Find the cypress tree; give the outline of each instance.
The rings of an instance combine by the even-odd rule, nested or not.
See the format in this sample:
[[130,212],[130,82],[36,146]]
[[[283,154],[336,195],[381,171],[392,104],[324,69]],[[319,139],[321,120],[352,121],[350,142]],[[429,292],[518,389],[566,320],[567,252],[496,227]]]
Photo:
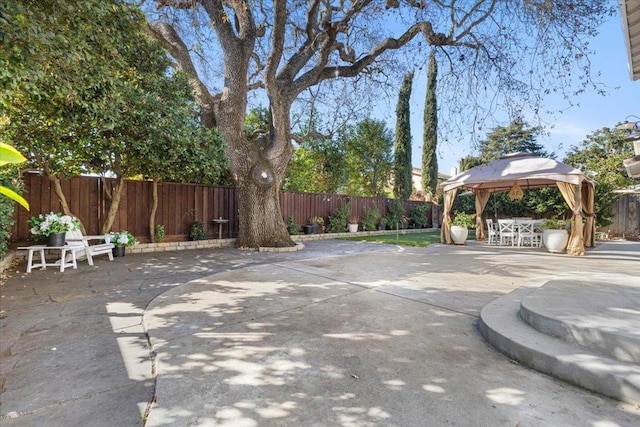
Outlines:
[[394,194],[397,199],[408,199],[412,191],[412,160],[411,145],[412,141],[410,127],[410,97],[412,88],[413,70],[405,75],[400,91],[396,111],[397,118],[395,134],[393,171],[394,175]]
[[425,193],[435,197],[438,182],[437,143],[437,102],[436,98],[437,76],[437,64],[435,56],[435,50],[432,50],[429,57],[424,115],[423,147],[422,160],[422,186]]

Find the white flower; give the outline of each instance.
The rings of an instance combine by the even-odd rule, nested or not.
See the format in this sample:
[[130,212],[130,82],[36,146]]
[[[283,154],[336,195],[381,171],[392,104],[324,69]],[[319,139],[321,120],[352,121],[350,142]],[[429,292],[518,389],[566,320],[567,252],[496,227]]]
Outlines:
[[129,241],[127,236],[123,234],[122,234],[118,237],[117,242],[118,243],[124,245],[128,244]]

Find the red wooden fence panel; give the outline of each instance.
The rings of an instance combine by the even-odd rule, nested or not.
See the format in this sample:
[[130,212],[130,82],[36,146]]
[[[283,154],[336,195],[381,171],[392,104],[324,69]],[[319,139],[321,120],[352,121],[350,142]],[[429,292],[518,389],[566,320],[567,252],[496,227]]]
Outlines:
[[[158,206],[154,223],[164,225],[166,240],[184,240],[188,238],[190,226],[197,221],[203,221],[208,238],[218,237],[218,225],[211,221],[216,218],[228,219],[230,223],[223,225],[223,237],[236,237],[238,228],[236,192],[234,187],[218,187],[195,184],[169,183],[158,183]],[[296,224],[303,225],[313,216],[322,216],[326,223],[330,214],[338,208],[350,202],[352,212],[362,218],[365,208],[377,208],[383,216],[387,213],[387,208],[394,200],[380,197],[370,198],[341,195],[292,192],[280,192],[280,202],[283,219],[292,216]],[[72,213],[82,221],[88,234],[98,234],[106,218],[110,202],[104,194],[103,187],[111,188],[116,180],[82,176],[61,181],[62,188]],[[125,180],[119,207],[111,230],[127,230],[132,233],[142,242],[149,242],[149,219],[152,203],[153,183],[149,181]],[[25,189],[24,194],[31,207],[30,213],[23,209],[15,209],[15,224],[12,231],[12,246],[26,243],[30,238],[28,219],[41,213],[62,212],[61,205],[48,178],[27,172],[24,176]],[[405,201],[404,205],[407,217],[412,206],[418,205],[424,202]]]

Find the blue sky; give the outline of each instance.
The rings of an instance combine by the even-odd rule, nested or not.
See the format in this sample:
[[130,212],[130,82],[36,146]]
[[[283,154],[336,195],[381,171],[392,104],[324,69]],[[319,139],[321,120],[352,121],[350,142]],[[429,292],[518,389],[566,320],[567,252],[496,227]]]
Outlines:
[[[555,151],[559,159],[563,158],[566,150],[584,140],[587,135],[596,130],[605,127],[613,127],[630,115],[640,116],[640,81],[632,81],[629,74],[626,49],[620,16],[616,15],[608,20],[601,28],[600,34],[590,43],[595,53],[593,58],[592,67],[594,74],[601,71],[601,77],[597,81],[604,83],[607,87],[608,95],[602,96],[593,91],[585,93],[573,99],[574,106],[570,107],[566,100],[550,98],[544,102],[546,109],[563,111],[552,117],[542,117],[548,124],[544,129],[549,135],[540,136],[538,141],[545,145],[546,151]],[[422,119],[424,104],[424,88],[415,85],[411,100],[413,145],[412,150],[414,167],[421,167],[422,143]],[[458,159],[474,153],[470,138],[469,141],[459,140],[456,144],[439,142],[439,172],[450,174],[452,168],[457,167]],[[414,81],[424,81],[424,76],[415,75]],[[495,125],[505,125],[509,123],[498,123]]]

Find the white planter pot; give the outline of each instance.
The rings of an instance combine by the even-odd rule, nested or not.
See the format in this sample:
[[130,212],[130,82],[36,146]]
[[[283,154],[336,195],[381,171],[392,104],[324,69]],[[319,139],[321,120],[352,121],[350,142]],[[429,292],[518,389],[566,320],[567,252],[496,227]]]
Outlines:
[[564,252],[567,245],[569,236],[567,230],[561,229],[545,229],[542,236],[543,244],[548,251],[554,253],[559,253]]
[[468,236],[468,229],[465,227],[458,226],[452,225],[450,234],[454,244],[460,244],[460,245],[464,244],[464,243]]
[[358,231],[358,226],[357,222],[356,224],[349,223],[348,226],[348,230],[350,233],[354,233]]

